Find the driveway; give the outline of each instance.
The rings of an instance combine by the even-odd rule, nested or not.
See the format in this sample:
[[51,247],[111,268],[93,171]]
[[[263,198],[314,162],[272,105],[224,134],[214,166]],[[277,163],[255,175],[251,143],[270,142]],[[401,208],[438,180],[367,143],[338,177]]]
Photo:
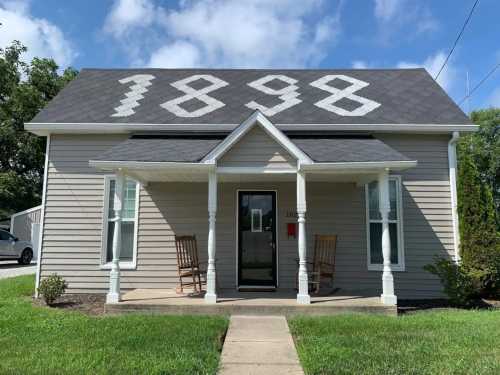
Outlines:
[[23,275],[34,274],[36,273],[36,263],[32,263],[29,265],[20,265],[15,261],[0,261],[0,279]]

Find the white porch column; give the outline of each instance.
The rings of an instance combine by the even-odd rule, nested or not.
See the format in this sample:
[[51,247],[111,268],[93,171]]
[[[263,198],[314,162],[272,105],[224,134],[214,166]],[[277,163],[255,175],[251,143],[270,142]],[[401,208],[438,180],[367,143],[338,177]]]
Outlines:
[[217,199],[217,175],[215,170],[211,170],[209,173],[208,192],[208,202],[209,222],[208,245],[208,256],[207,279],[207,288],[205,296],[205,303],[216,303],[217,299],[216,290],[216,274],[215,263],[216,241],[216,221]]
[[122,171],[118,171],[116,175],[115,183],[114,204],[113,208],[114,214],[112,221],[114,224],[114,229],[112,247],[113,257],[110,274],[109,289],[106,299],[106,303],[116,303],[120,301],[120,270],[119,261],[121,249],[121,230],[122,214],[125,179]]
[[305,174],[303,171],[297,172],[297,204],[298,226],[298,243],[299,261],[298,284],[298,288],[297,303],[302,304],[310,304],[310,297],[308,291],[308,286],[307,261],[306,229],[305,225],[306,221],[305,216],[307,207],[306,206],[306,185]]
[[379,192],[379,210],[381,215],[382,225],[382,241],[383,269],[382,281],[383,285],[381,298],[381,302],[386,305],[397,305],[397,298],[394,292],[394,281],[391,266],[391,243],[389,229],[389,215],[390,209],[389,186],[389,178],[387,170],[380,173],[378,178]]

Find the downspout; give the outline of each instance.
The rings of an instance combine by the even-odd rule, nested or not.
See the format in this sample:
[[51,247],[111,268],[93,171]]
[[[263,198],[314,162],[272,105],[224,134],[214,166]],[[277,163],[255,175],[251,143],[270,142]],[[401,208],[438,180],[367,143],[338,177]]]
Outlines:
[[42,196],[41,210],[40,223],[39,235],[38,248],[38,255],[36,272],[35,285],[35,297],[38,298],[38,288],[40,283],[41,271],[43,241],[43,237],[45,217],[45,212],[47,189],[48,176],[49,162],[49,153],[50,149],[51,135],[48,133],[46,143],[46,149],[44,169],[44,174]]
[[450,188],[452,208],[452,214],[453,236],[454,240],[455,262],[458,264],[460,261],[459,247],[460,243],[459,228],[459,223],[457,207],[457,157],[456,144],[459,138],[459,132],[452,132],[452,136],[448,144],[448,151],[449,173]]

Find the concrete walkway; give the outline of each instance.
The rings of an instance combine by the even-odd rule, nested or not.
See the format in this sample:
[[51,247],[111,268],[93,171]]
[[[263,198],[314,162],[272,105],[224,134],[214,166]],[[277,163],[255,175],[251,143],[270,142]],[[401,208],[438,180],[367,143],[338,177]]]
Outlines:
[[294,343],[284,316],[242,316],[232,315],[229,327],[223,348],[219,375],[266,375],[270,374],[275,375],[287,374],[292,375],[305,375],[300,365]]
[[35,274],[36,272],[36,264],[34,263],[27,265],[20,265],[15,261],[0,261],[0,279],[8,278],[22,275]]

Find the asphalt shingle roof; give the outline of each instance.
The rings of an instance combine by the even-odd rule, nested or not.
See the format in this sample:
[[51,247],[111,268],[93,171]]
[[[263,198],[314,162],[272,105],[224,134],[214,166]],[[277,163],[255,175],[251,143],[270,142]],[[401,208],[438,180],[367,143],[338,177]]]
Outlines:
[[93,160],[112,161],[128,161],[151,162],[195,162],[199,161],[223,140],[221,139],[208,139],[148,138],[130,138],[106,151]]
[[[215,127],[219,124],[240,124],[255,110],[245,105],[253,101],[269,108],[284,102],[278,95],[269,95],[248,84],[268,75],[282,75],[297,81],[295,98],[301,101],[272,115],[266,115],[273,124],[443,124],[452,125],[471,124],[469,119],[424,69],[352,70],[235,70],[169,69],[83,69],[75,80],[70,83],[33,119],[31,123],[118,123],[141,124],[209,124]],[[362,116],[343,115],[317,106],[318,102],[333,95],[327,90],[310,85],[315,81],[327,75],[345,75],[357,82],[361,81],[369,84],[356,90],[352,89],[354,95],[380,104]],[[215,109],[198,117],[184,117],[160,105],[178,98],[183,97],[186,93],[171,85],[177,81],[199,74],[212,76],[227,83],[207,93]],[[333,104],[349,112],[359,107],[360,103],[346,96],[352,84],[341,79],[336,79],[326,84],[341,91],[339,100]],[[132,106],[133,114],[126,116],[113,116],[126,97],[130,103],[137,99],[138,106]],[[196,98],[178,104],[183,110],[190,112],[205,107],[205,103]],[[119,81],[135,75],[150,75],[155,77],[142,85],[131,82]],[[187,84],[198,91],[212,84],[201,78]],[[290,85],[275,79],[264,84],[274,91]]]
[[[198,162],[222,141],[222,139],[200,139],[159,138],[153,137],[137,138],[133,137],[111,148],[93,160],[100,161],[128,161],[151,162]],[[378,139],[367,137],[348,138],[344,137],[319,138],[297,138],[293,137],[292,141],[316,162],[358,162],[405,161],[410,159]]]
[[299,138],[290,139],[311,158],[316,162],[371,162],[394,161],[406,161],[410,159],[378,139],[372,138],[307,138],[303,139]]

